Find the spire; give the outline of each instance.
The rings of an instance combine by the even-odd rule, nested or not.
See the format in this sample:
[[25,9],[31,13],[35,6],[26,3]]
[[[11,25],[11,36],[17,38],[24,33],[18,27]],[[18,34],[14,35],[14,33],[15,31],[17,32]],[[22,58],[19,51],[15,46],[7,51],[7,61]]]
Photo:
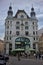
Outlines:
[[33,3],[32,6],[30,16],[33,18],[35,18],[36,13],[35,12],[33,7]]
[[13,16],[13,13],[11,3],[10,4],[8,12],[8,16]]
[[12,9],[11,4],[10,2],[9,10],[10,9]]
[[32,5],[31,11],[34,11],[33,4]]
[[10,3],[10,7],[12,5],[11,1]]

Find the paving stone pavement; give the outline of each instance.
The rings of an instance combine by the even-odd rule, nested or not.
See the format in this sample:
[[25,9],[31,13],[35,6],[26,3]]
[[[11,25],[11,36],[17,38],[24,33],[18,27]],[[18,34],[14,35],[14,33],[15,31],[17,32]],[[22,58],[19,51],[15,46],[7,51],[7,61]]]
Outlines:
[[19,62],[18,59],[19,58],[12,56],[8,58],[10,59],[9,60],[6,65],[43,65],[43,60],[39,59],[41,60],[37,59],[31,59],[21,58],[21,60]]

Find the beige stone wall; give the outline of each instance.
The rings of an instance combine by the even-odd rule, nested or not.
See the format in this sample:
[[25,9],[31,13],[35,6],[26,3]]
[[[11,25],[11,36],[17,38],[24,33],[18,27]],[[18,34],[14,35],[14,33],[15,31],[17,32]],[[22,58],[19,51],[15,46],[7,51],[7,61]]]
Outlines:
[[3,40],[0,40],[0,53],[4,53],[5,44]]
[[43,33],[39,38],[38,49],[39,47],[40,52],[42,52],[43,54]]

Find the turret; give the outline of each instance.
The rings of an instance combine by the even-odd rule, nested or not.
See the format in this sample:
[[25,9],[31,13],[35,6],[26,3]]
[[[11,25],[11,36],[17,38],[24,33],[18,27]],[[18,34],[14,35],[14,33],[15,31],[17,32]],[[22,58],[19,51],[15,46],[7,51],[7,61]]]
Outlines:
[[13,13],[11,5],[9,7],[8,13],[8,17],[12,17],[13,15]]
[[36,14],[34,10],[33,6],[32,6],[30,14],[31,18],[36,18]]

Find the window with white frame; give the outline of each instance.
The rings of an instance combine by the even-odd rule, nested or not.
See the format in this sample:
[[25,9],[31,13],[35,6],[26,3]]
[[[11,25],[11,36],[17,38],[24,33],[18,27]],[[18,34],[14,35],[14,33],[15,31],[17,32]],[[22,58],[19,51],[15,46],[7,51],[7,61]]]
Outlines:
[[33,35],[35,35],[35,31],[33,31]]
[[19,22],[18,20],[16,23],[17,25],[21,23]]
[[28,25],[28,22],[25,22],[25,25]]
[[25,31],[25,35],[28,36],[29,32],[27,31]]
[[16,35],[19,35],[21,33],[18,31],[16,31]]
[[20,27],[18,26],[16,26],[16,29],[20,29]]
[[33,40],[35,40],[35,37],[33,37]]
[[25,29],[28,29],[28,26],[25,26]]
[[10,31],[10,34],[12,34],[12,31]]

